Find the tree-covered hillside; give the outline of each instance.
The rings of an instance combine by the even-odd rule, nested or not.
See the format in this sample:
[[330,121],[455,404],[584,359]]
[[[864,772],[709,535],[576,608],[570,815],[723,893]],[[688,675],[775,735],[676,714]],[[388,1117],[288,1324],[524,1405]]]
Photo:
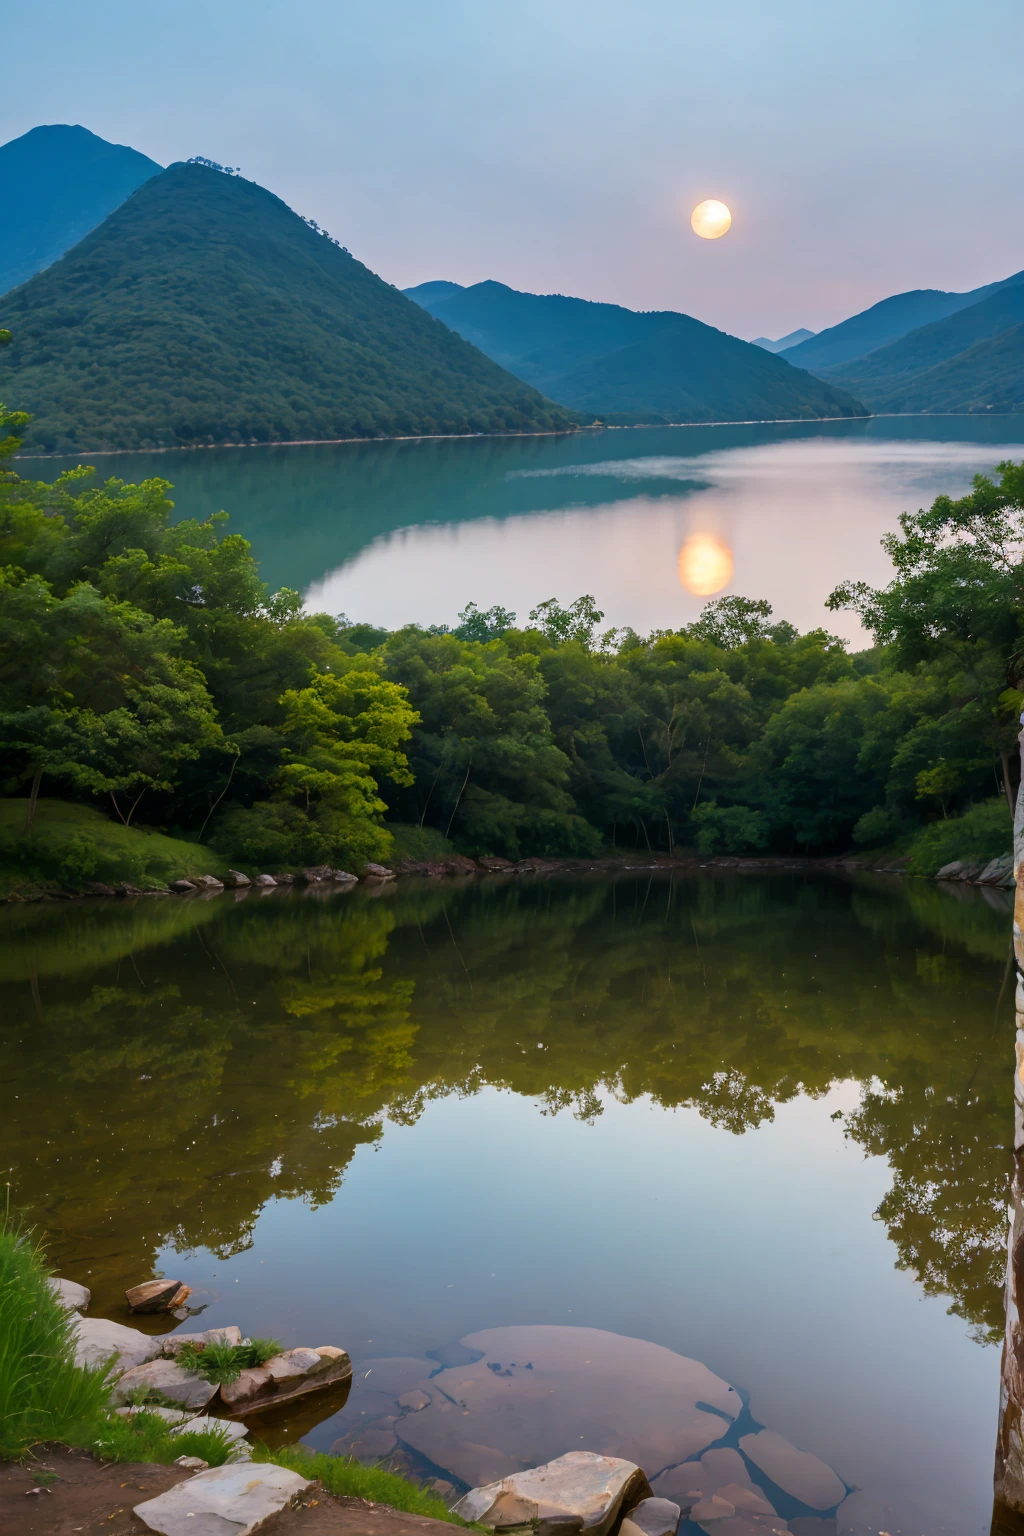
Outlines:
[[419,303],[506,368],[564,404],[591,416],[649,421],[693,422],[819,418],[865,414],[864,409],[845,389],[823,381],[758,347],[675,311],[637,313],[623,307],[558,295],[532,295],[489,280],[464,289],[444,282],[427,283],[406,291]]
[[130,147],[109,143],[78,125],[49,125],[37,127],[0,148],[0,295],[24,282],[53,263],[91,231],[145,181],[161,172],[160,165]]
[[1022,323],[982,340],[946,361],[894,384],[888,390],[872,395],[875,409],[888,412],[941,413],[1015,412],[1024,410],[1024,327]]
[[148,182],[61,260],[0,301],[0,320],[15,338],[0,360],[0,398],[17,396],[34,417],[24,439],[27,450],[63,451],[363,437],[568,429],[577,419],[504,371],[290,210],[281,200],[254,184],[200,164],[178,164]]

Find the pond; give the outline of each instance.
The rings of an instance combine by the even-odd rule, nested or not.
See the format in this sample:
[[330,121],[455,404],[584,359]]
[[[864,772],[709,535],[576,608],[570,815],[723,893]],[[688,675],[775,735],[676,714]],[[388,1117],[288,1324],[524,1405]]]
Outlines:
[[[468,601],[511,608],[523,622],[533,605],[553,596],[564,602],[589,591],[612,623],[647,631],[690,623],[710,595],[726,591],[771,601],[778,616],[805,630],[821,624],[851,640],[863,639],[857,618],[825,609],[826,596],[843,579],[883,584],[890,570],[879,542],[905,510],[927,505],[940,493],[964,494],[975,472],[989,472],[1004,458],[1024,459],[1024,416],[877,417],[852,421],[595,431],[568,436],[373,442],[98,456],[97,472],[133,481],[157,474],[173,482],[178,515],[205,516],[225,508],[235,529],[251,539],[268,583],[296,587],[319,609],[394,628],[408,622],[451,624]],[[19,459],[21,473],[50,479],[76,460]]]
[[574,1448],[630,1452],[669,1494],[738,1484],[769,1500],[795,1531],[983,1536],[991,1511],[1012,1109],[1008,894],[878,876],[705,873],[396,882],[347,894],[293,891],[8,908],[0,912],[0,1142],[14,1201],[44,1232],[56,1270],[93,1288],[93,1314],[124,1318],[122,1289],[159,1271],[187,1281],[206,1327],[229,1323],[294,1344],[342,1344],[356,1363],[352,1395],[269,1427],[271,1435],[385,1455],[458,1486]]

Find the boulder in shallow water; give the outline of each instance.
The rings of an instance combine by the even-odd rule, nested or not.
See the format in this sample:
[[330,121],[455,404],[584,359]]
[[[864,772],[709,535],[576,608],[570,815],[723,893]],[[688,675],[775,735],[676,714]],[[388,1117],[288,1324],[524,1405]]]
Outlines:
[[656,1344],[596,1329],[554,1325],[486,1329],[464,1337],[460,1345],[466,1364],[453,1364],[421,1386],[433,1401],[419,1412],[401,1418],[398,1438],[448,1474],[471,1485],[482,1485],[558,1457],[577,1446],[653,1469],[670,1466],[701,1452],[724,1435],[741,1410],[739,1394],[702,1364]]
[[125,1291],[125,1298],[131,1311],[137,1313],[160,1312],[170,1312],[182,1306],[191,1293],[191,1288],[178,1280],[168,1279],[160,1279],[142,1283]]
[[262,1367],[244,1370],[236,1382],[221,1387],[221,1401],[226,1410],[235,1416],[243,1416],[349,1380],[352,1375],[351,1361],[345,1351],[333,1346],[319,1346],[315,1348],[299,1348],[283,1352],[267,1361]]
[[105,1319],[82,1317],[74,1321],[75,1365],[95,1368],[113,1358],[115,1371],[119,1373],[154,1359],[162,1352],[162,1339],[150,1337],[132,1328]]
[[368,862],[365,867],[365,873],[364,878],[371,880],[390,880],[394,878],[394,871],[387,867],[374,862]]
[[197,887],[192,881],[185,879],[178,879],[171,882],[168,888],[173,894],[186,895],[195,892]]
[[251,883],[250,877],[239,871],[229,870],[225,880],[225,884],[233,888],[243,888],[248,887]]
[[680,1505],[666,1498],[650,1497],[642,1500],[628,1512],[621,1524],[619,1536],[676,1536],[682,1513]]
[[496,1531],[533,1530],[543,1535],[576,1530],[591,1536],[605,1536],[616,1520],[621,1509],[649,1496],[650,1491],[645,1474],[632,1462],[587,1451],[570,1452],[540,1467],[515,1473],[489,1485],[473,1489],[454,1506],[454,1512],[467,1521],[480,1523]]
[[217,878],[210,875],[200,875],[193,878],[194,885],[201,891],[210,892],[218,892],[224,889],[224,882]]
[[284,1509],[297,1495],[309,1486],[309,1480],[286,1468],[271,1464],[227,1465],[210,1469],[182,1482],[155,1498],[136,1505],[133,1512],[150,1528],[164,1536],[247,1536]]
[[273,876],[265,873],[261,873],[255,877],[253,884],[260,888],[267,889],[273,888],[277,886],[278,882]]
[[119,1378],[114,1390],[114,1402],[127,1403],[134,1392],[152,1391],[186,1408],[197,1409],[204,1408],[217,1395],[217,1385],[187,1371],[175,1361],[159,1358],[129,1369]]
[[75,1282],[55,1277],[51,1277],[48,1281],[48,1286],[66,1310],[84,1313],[87,1309],[91,1300],[91,1293],[89,1289]]
[[774,1431],[762,1430],[755,1434],[744,1436],[739,1441],[740,1450],[775,1484],[813,1510],[825,1512],[837,1506],[846,1496],[846,1486],[832,1468],[812,1454],[798,1449]]

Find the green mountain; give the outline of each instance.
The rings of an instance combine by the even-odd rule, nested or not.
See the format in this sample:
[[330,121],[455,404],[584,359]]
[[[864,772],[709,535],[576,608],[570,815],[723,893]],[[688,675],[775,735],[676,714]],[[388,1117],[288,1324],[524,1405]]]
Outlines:
[[107,142],[78,125],[51,125],[38,127],[0,147],[0,295],[24,282],[53,263],[91,231],[145,181],[161,172],[160,165],[131,148]]
[[64,258],[0,301],[0,324],[12,330],[15,340],[0,356],[0,398],[15,399],[35,417],[24,438],[28,449],[60,451],[459,433],[566,430],[576,418],[508,374],[259,186],[202,165],[179,163],[146,183]]
[[952,358],[895,383],[875,396],[874,408],[881,412],[910,413],[959,413],[1024,411],[1024,326],[1024,322],[978,342]]
[[916,330],[978,303],[1002,288],[1024,282],[1024,271],[1003,280],[965,293],[949,293],[938,290],[915,290],[893,296],[783,352],[786,361],[818,373],[878,349]]
[[571,408],[609,420],[689,422],[796,419],[862,415],[865,409],[847,393],[760,349],[678,312],[635,312],[623,307],[558,295],[534,296],[489,280],[464,289],[448,283],[429,283],[407,290],[407,294],[507,369]]
[[1024,284],[999,289],[983,301],[910,333],[899,340],[851,362],[823,371],[824,375],[842,387],[857,390],[873,408],[888,410],[895,408],[890,402],[915,394],[915,377],[952,360],[980,342],[985,342],[1024,323]]

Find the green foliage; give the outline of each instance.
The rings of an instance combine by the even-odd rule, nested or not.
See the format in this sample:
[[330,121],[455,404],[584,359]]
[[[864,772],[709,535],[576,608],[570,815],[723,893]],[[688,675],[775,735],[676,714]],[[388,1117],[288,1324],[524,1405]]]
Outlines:
[[353,1459],[314,1452],[301,1445],[270,1451],[263,1447],[256,1447],[254,1461],[268,1461],[291,1469],[310,1479],[318,1479],[331,1494],[354,1497],[409,1513],[466,1527],[466,1523],[452,1513],[437,1495],[427,1493],[416,1484],[381,1466],[366,1466]]
[[238,1380],[242,1370],[261,1366],[281,1351],[281,1340],[265,1338],[244,1340],[239,1346],[213,1340],[200,1349],[189,1343],[183,1344],[177,1359],[183,1368],[217,1385],[226,1385]]
[[917,833],[910,846],[910,868],[913,873],[931,876],[946,864],[957,860],[978,863],[1011,853],[1013,841],[1012,822],[1005,799],[1000,796],[974,805],[959,817],[935,821]]
[[200,1457],[212,1467],[223,1465],[232,1459],[234,1441],[227,1431],[217,1426],[203,1430],[182,1430],[172,1434],[172,1426],[159,1415],[142,1408],[127,1416],[111,1413],[100,1416],[68,1439],[69,1443],[89,1450],[102,1461],[120,1463],[126,1462],[171,1464],[183,1455]]
[[20,396],[34,417],[25,442],[38,451],[63,451],[455,433],[566,430],[578,419],[505,371],[287,208],[277,197],[252,183],[199,164],[176,165],[149,180],[64,257],[0,301],[0,320],[15,333],[9,357],[0,366],[0,396],[16,376]]
[[72,1315],[57,1302],[47,1283],[48,1274],[41,1252],[28,1234],[7,1216],[0,1220],[0,1460],[16,1458],[37,1442],[67,1438],[100,1413],[108,1401],[110,1388],[105,1369],[84,1370],[75,1366]]

